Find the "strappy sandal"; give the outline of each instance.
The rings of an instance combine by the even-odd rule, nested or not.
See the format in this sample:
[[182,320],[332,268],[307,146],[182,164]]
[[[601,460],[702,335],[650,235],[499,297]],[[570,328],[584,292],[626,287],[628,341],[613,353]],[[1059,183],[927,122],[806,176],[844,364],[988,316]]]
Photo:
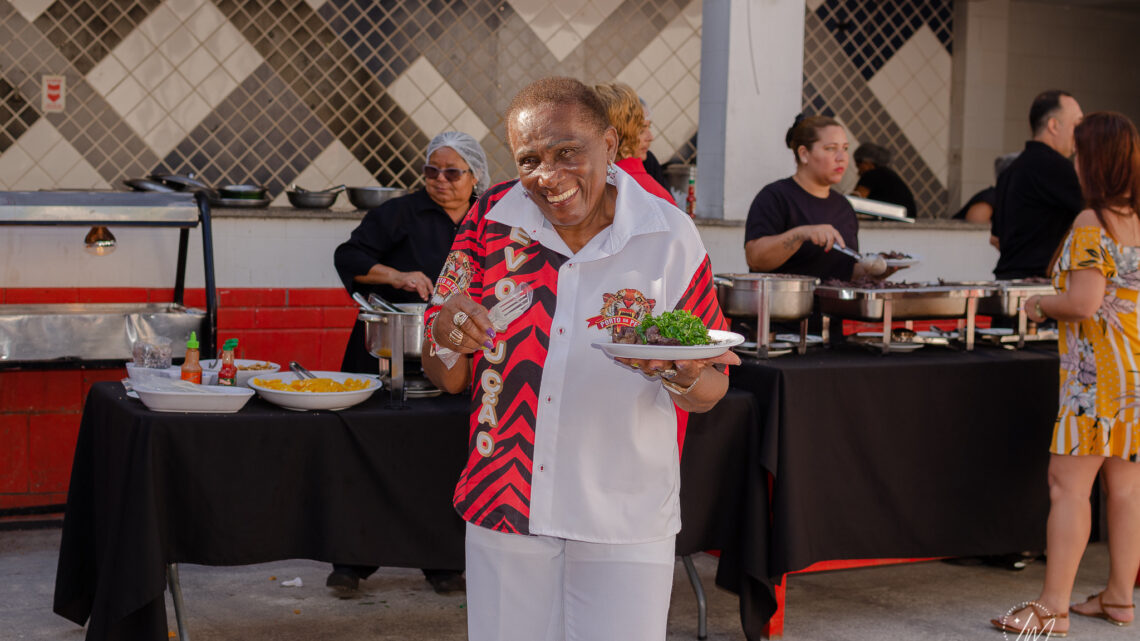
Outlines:
[[1134,609],[1136,605],[1132,604],[1125,605],[1105,603],[1103,601],[1103,590],[1102,592],[1089,596],[1085,603],[1089,603],[1094,599],[1096,599],[1100,608],[1100,612],[1086,613],[1074,609],[1070,610],[1075,614],[1092,618],[1099,618],[1121,627],[1130,625],[1132,621],[1125,621],[1114,618],[1106,612],[1105,607],[1111,607],[1121,609]]
[[1020,635],[1026,632],[1037,634],[1040,629],[1044,631],[1038,633],[1050,638],[1063,638],[1067,636],[1067,631],[1061,632],[1056,632],[1049,630],[1043,630],[1046,625],[1050,621],[1069,618],[1067,613],[1052,614],[1044,615],[1035,603],[1028,603],[1026,607],[1032,610],[1033,615],[1037,618],[1040,627],[1035,627],[1030,629],[1028,625],[1017,627],[1005,622],[1006,616],[996,619],[991,619],[991,623],[995,628],[1004,632],[1011,632]]

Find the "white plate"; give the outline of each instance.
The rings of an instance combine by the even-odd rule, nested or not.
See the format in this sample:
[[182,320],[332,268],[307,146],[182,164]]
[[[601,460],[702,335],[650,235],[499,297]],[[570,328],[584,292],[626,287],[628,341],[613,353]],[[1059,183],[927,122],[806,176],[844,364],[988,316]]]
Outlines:
[[210,413],[234,413],[240,410],[253,395],[253,391],[247,388],[233,387],[203,386],[203,392],[188,392],[167,390],[150,387],[144,384],[132,383],[133,391],[149,410],[164,412]]
[[377,378],[364,374],[324,371],[312,371],[317,378],[329,378],[342,382],[349,378],[362,379],[370,384],[365,389],[345,392],[302,392],[273,390],[257,384],[257,379],[279,380],[287,384],[297,379],[297,375],[291,372],[265,374],[251,378],[249,384],[262,398],[283,408],[297,411],[316,410],[343,410],[365,401],[377,390],[381,388],[381,383]]
[[920,258],[916,256],[912,255],[911,258],[903,259],[893,259],[884,257],[884,261],[887,267],[907,267],[915,265],[920,262]]
[[944,333],[936,331],[920,331],[916,332],[916,335],[923,338],[934,339],[942,338],[949,339],[954,339],[958,338],[959,334],[957,330],[952,330]]
[[612,358],[626,358],[672,360],[687,360],[713,358],[722,354],[732,347],[744,342],[744,336],[733,332],[714,330],[707,330],[712,343],[707,345],[680,346],[612,343],[610,338],[593,342],[592,345],[601,349]]
[[1011,328],[977,328],[975,331],[979,334],[989,336],[1011,336],[1015,331]]
[[[775,335],[775,340],[786,342],[798,346],[800,338],[799,334],[779,334]],[[822,344],[823,340],[821,336],[817,335],[808,334],[806,338],[806,345],[810,346]]]
[[[248,381],[255,376],[263,376],[281,371],[281,368],[279,364],[270,361],[251,359],[238,359],[234,359],[235,364],[238,368],[235,381],[238,386],[249,387]],[[221,363],[221,359],[207,359],[200,362],[204,372],[211,372],[215,373],[220,369]],[[257,370],[242,369],[242,367],[256,366],[262,364],[268,364],[270,368]]]

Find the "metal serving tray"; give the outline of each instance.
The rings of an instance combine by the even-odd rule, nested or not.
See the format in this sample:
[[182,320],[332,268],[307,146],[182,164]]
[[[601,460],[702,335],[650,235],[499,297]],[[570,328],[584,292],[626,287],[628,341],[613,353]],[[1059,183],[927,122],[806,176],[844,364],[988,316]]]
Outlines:
[[136,340],[162,336],[172,340],[176,357],[192,330],[201,333],[206,312],[171,303],[140,304],[122,303],[101,304],[0,305],[0,363],[38,362],[64,360],[71,361],[131,360],[132,346]]
[[913,287],[881,289],[820,285],[816,287],[815,293],[821,313],[848,319],[875,322],[884,320],[888,301],[890,301],[890,317],[894,320],[925,320],[945,318],[957,318],[966,316],[969,301],[987,295],[991,290],[984,286],[976,284],[941,284],[937,285],[918,285]]
[[993,288],[989,294],[980,298],[978,302],[978,313],[983,315],[1016,318],[1022,312],[1024,301],[1028,298],[1035,295],[1052,295],[1056,293],[1053,284],[1033,281],[1017,280],[1000,280],[986,285]]

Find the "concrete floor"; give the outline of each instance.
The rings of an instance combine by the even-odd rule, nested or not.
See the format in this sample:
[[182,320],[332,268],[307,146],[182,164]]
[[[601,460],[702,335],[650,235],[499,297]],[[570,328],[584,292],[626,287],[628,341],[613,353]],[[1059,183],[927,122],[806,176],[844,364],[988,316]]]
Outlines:
[[[418,570],[384,569],[362,584],[359,593],[349,598],[338,596],[323,585],[329,566],[304,559],[235,567],[181,566],[182,584],[193,641],[281,641],[329,639],[348,641],[437,641],[465,639],[464,596],[436,596]],[[1001,633],[990,628],[987,621],[1014,604],[1034,597],[1041,586],[1044,564],[1036,563],[1020,573],[985,567],[962,567],[927,561],[923,563],[793,576],[788,582],[786,640],[839,641],[1002,639]],[[0,640],[82,640],[85,630],[51,612],[60,530],[0,531]],[[717,558],[701,554],[695,559],[709,598],[709,639],[715,641],[742,640],[736,596],[713,585]],[[695,600],[682,568],[678,563],[669,622],[668,641],[696,639],[697,622]],[[1075,597],[1093,593],[1101,587],[1107,570],[1107,548],[1101,543],[1089,547],[1076,583]],[[1070,638],[1107,641],[1140,638],[1136,627],[1118,628],[1102,621],[1078,618],[1072,622]],[[281,582],[300,576],[304,587],[282,587]],[[175,630],[174,611],[167,598],[170,629]]]

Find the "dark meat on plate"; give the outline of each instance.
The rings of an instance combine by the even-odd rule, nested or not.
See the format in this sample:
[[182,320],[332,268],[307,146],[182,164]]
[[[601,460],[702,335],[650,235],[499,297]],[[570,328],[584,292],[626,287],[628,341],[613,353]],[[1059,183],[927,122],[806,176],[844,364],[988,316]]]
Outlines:
[[620,326],[617,329],[613,337],[612,342],[618,344],[635,344],[639,342],[636,328],[628,326]]
[[662,336],[658,327],[654,325],[649,327],[645,333],[646,343],[653,345],[682,345],[682,342],[678,339]]
[[910,259],[913,257],[911,255],[898,251],[891,250],[893,251],[879,252],[879,255],[885,259]]

